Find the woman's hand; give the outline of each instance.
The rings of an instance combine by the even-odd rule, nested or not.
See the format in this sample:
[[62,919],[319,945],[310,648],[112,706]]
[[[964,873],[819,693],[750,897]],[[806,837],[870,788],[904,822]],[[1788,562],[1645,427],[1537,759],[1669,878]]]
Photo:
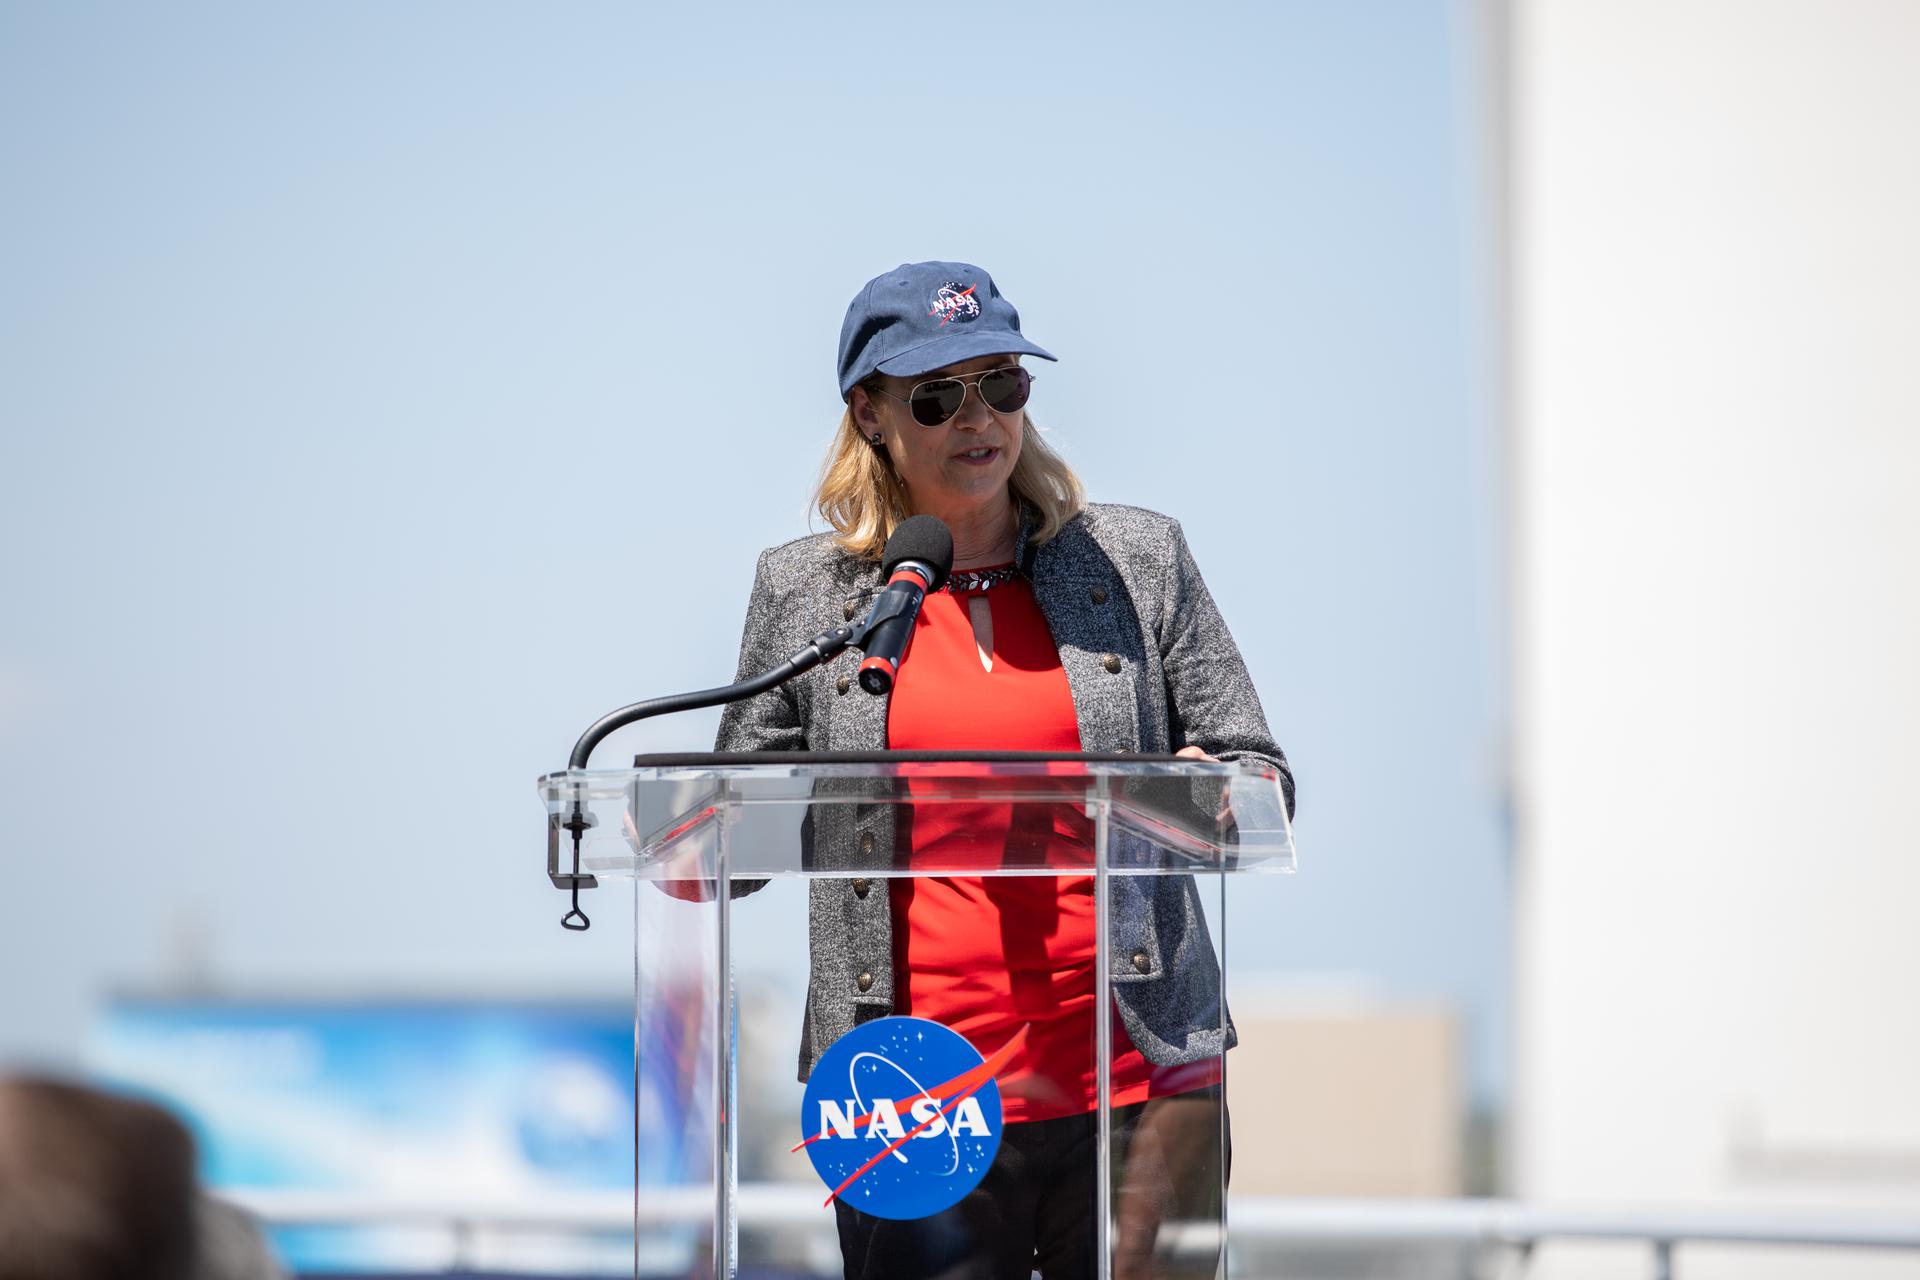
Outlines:
[[[1214,815],[1215,827],[1222,832],[1226,829],[1232,818],[1230,789],[1223,785],[1220,789],[1217,809]],[[1220,763],[1218,759],[1196,746],[1189,745],[1180,749],[1174,754],[1178,757],[1208,762]]]

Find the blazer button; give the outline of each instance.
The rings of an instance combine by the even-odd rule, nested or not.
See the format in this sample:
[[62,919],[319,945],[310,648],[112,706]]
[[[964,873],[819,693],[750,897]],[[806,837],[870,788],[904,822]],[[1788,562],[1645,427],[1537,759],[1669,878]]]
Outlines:
[[845,601],[843,609],[843,618],[847,621],[852,621],[856,615],[857,609],[856,601],[852,600]]
[[1090,598],[1092,602],[1097,605],[1104,604],[1108,598],[1108,592],[1104,587],[1096,586],[1090,590]]
[[864,993],[871,989],[873,982],[873,975],[869,972],[861,972],[856,979],[856,983],[858,990]]
[[874,848],[874,837],[872,832],[862,832],[859,842],[859,850],[862,855],[871,855]]
[[1107,672],[1117,674],[1122,670],[1122,662],[1118,655],[1109,653],[1102,660],[1102,664]]
[[1142,975],[1151,972],[1151,961],[1145,950],[1134,952],[1130,958],[1133,968]]
[[839,695],[844,695],[849,692],[851,685],[851,681],[849,676],[843,673],[838,678],[836,685],[836,690]]
[[870,883],[867,878],[862,877],[851,880],[851,887],[856,897],[863,899],[867,897],[870,889]]

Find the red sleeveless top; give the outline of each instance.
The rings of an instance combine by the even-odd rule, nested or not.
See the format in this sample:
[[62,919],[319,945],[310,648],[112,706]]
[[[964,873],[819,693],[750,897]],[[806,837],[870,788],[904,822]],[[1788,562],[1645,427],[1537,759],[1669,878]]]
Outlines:
[[[964,1035],[984,1056],[992,1054],[1025,1027],[1026,1049],[998,1078],[1007,1121],[1032,1121],[1088,1112],[1097,1106],[1094,1042],[1095,969],[1103,949],[1096,946],[1093,878],[1080,876],[894,878],[890,879],[897,1011],[937,1021]],[[935,592],[926,599],[891,696],[887,739],[894,750],[1081,750],[1071,689],[1030,584],[1017,578],[982,592]],[[912,813],[912,856],[1025,865],[1090,863],[1093,832],[1083,807],[1065,800],[1060,805],[991,803],[925,806]],[[1155,1067],[1133,1046],[1116,1012],[1110,1011],[1114,1056],[1110,1095],[1117,1106],[1220,1082],[1217,1059],[1174,1069]],[[982,667],[967,601],[984,596],[992,610],[992,671]]]

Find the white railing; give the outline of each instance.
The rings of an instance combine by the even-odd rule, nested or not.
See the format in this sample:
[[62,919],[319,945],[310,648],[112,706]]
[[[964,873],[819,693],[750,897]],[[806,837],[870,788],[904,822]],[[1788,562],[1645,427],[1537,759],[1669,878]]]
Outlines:
[[1500,1200],[1449,1200],[1235,1199],[1229,1203],[1233,1239],[1253,1243],[1451,1244],[1513,1250],[1524,1258],[1540,1245],[1555,1241],[1638,1241],[1647,1244],[1656,1280],[1672,1280],[1676,1246],[1708,1243],[1771,1247],[1871,1248],[1920,1251],[1920,1216],[1819,1209],[1793,1210],[1770,1207],[1685,1209],[1628,1205],[1553,1206]]
[[[1539,1245],[1553,1241],[1638,1241],[1647,1244],[1656,1280],[1671,1280],[1676,1247],[1689,1244],[1920,1250],[1920,1215],[1766,1207],[1683,1209],[1626,1205],[1551,1206],[1500,1200],[1404,1200],[1234,1197],[1229,1206],[1235,1249],[1334,1244],[1358,1246],[1451,1245],[1515,1251],[1523,1260]],[[255,1191],[225,1193],[227,1198],[273,1227],[409,1226],[447,1231],[453,1270],[476,1264],[476,1241],[519,1233],[630,1233],[637,1218],[644,1225],[692,1224],[708,1220],[714,1207],[711,1190],[678,1189],[649,1193],[638,1202],[627,1191],[495,1198],[467,1196],[372,1196],[362,1193]],[[741,1188],[738,1206],[741,1229],[830,1228],[818,1189],[758,1184]]]

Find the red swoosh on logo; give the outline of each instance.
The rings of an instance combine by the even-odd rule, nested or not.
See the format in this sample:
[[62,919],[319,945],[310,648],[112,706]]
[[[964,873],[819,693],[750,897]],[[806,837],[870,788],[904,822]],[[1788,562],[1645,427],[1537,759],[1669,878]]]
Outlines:
[[984,1081],[948,1101],[935,1116],[917,1124],[888,1146],[864,1163],[832,1191],[823,1203],[823,1207],[829,1205],[846,1189],[886,1157],[899,1149],[938,1119],[976,1091]]

